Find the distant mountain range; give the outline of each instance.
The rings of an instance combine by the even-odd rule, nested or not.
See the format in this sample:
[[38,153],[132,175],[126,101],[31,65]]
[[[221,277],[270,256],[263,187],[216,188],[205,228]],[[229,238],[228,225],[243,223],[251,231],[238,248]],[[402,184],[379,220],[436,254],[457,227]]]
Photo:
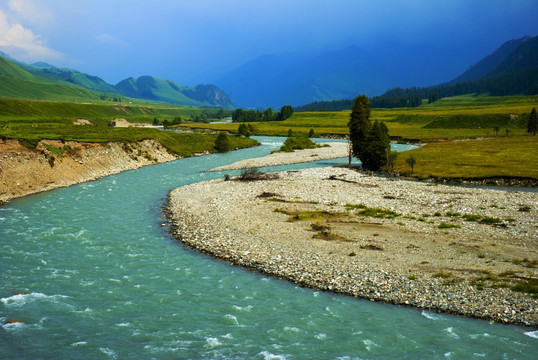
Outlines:
[[232,108],[236,106],[243,108],[279,108],[284,105],[297,105],[307,104],[303,109],[316,108],[335,109],[347,106],[356,95],[364,93],[373,98],[372,105],[385,107],[414,106],[431,95],[443,97],[469,93],[489,93],[493,95],[538,94],[538,37],[527,37],[509,41],[450,81],[458,71],[454,71],[453,56],[446,56],[439,60],[439,54],[422,49],[392,47],[382,54],[370,54],[353,45],[341,50],[324,52],[315,54],[293,53],[262,56],[243,65],[216,81],[214,85],[183,86],[173,81],[147,76],[126,79],[115,85],[109,84],[100,78],[71,69],[60,68],[41,62],[28,65],[14,60],[0,51],[0,96],[40,99],[104,99],[112,101],[122,101],[121,96],[176,104],[200,107]]
[[[364,93],[371,97],[379,95],[394,87],[426,86],[443,83],[458,73],[451,53],[441,57],[438,53],[422,48],[408,48],[388,47],[384,53],[373,54],[366,52],[355,46],[315,55],[284,54],[263,56],[247,63],[214,82],[218,86],[228,93],[239,107],[263,108],[269,106],[277,108],[285,104],[290,104],[294,106],[320,101],[327,101],[353,98],[358,94]],[[526,37],[507,42],[493,54],[489,56],[452,81],[454,83],[476,79],[490,73],[518,48],[532,38]]]
[[40,99],[65,99],[73,97],[83,100],[100,99],[111,99],[115,101],[120,101],[122,96],[196,107],[231,108],[236,107],[228,95],[214,85],[199,85],[195,87],[182,86],[170,80],[165,80],[150,76],[143,76],[137,79],[129,78],[122,81],[115,85],[109,84],[99,77],[83,73],[76,70],[56,67],[47,63],[39,62],[29,65],[12,59],[4,53],[0,53],[0,96]]
[[[520,39],[510,40],[503,44],[495,51],[472,66],[462,74],[452,80],[438,85],[425,87],[393,88],[378,96],[374,96],[371,100],[372,107],[407,107],[421,105],[421,99],[438,98],[474,93],[480,94],[487,93],[494,96],[524,94],[531,95],[538,94],[538,36],[534,37],[527,36]],[[296,107],[295,111],[324,110],[341,110],[351,108],[355,94],[346,100],[318,101]]]

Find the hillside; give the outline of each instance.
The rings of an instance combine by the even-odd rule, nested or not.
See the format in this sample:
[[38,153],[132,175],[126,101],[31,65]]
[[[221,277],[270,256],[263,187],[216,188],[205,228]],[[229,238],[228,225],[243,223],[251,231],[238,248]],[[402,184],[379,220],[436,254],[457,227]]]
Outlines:
[[30,65],[0,56],[0,96],[44,100],[67,101],[71,100],[86,101],[106,100],[121,101],[122,96],[181,105],[210,108],[233,108],[234,104],[230,97],[214,85],[199,85],[195,87],[184,87],[170,80],[165,80],[149,76],[145,76],[138,79],[128,78],[115,86],[109,84],[99,77],[83,73],[73,69],[59,68],[49,64],[40,62]]
[[507,41],[491,54],[487,56],[472,66],[461,75],[449,82],[451,84],[478,79],[487,75],[500,65],[524,42],[530,38],[528,36],[523,38]]
[[[538,36],[523,38],[509,41],[503,44],[495,51],[470,67],[462,74],[451,81],[430,87],[393,88],[378,96],[371,98],[371,106],[382,108],[407,107],[414,107],[422,104],[422,99],[426,99],[430,102],[440,98],[458,96],[468,94],[488,94],[494,96],[525,95],[533,95],[538,94]],[[330,110],[334,111],[350,109],[353,101],[351,96],[348,100],[341,100],[329,102],[313,102],[296,108],[297,111],[325,111]]]
[[121,94],[129,97],[147,99],[175,104],[206,107],[234,108],[234,104],[230,97],[220,89],[213,85],[199,85],[195,88],[182,86],[170,80],[165,80],[150,76],[143,76],[136,79],[131,77],[118,83],[115,87]]

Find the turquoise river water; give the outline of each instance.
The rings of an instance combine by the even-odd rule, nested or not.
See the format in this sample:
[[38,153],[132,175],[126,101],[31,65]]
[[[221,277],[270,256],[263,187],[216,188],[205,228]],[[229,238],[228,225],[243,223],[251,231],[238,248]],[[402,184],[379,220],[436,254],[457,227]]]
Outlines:
[[[271,278],[213,259],[182,246],[161,226],[164,202],[170,189],[194,182],[223,176],[223,173],[203,173],[204,170],[246,158],[264,155],[282,143],[279,138],[259,138],[264,146],[229,153],[184,159],[111,176],[95,181],[14,200],[0,209],[0,359],[536,359],[538,352],[538,330],[494,324],[484,321],[377,303],[298,287],[288,282]],[[314,165],[323,166],[346,161],[342,159],[321,162]],[[286,169],[314,166],[309,164],[280,167]]]

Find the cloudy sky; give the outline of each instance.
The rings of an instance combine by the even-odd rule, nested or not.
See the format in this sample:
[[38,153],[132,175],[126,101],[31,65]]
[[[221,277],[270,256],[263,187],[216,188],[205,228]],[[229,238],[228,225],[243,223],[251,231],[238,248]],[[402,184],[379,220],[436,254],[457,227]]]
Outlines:
[[388,45],[459,54],[458,60],[467,67],[494,50],[505,41],[527,35],[538,36],[538,1],[532,0],[221,0],[0,0],[0,49],[15,58],[27,62],[44,61],[60,67],[69,67],[98,76],[113,84],[129,76],[152,75],[190,85],[213,80],[236,67],[261,55],[274,53],[336,50],[353,44],[369,52],[382,52]]

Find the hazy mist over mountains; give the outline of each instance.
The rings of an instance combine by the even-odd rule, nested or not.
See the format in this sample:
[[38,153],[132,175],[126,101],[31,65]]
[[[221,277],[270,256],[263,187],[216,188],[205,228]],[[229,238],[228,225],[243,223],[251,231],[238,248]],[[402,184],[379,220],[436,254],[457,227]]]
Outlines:
[[259,56],[213,82],[233,98],[238,107],[278,107],[284,104],[299,105],[315,101],[352,98],[359,93],[364,93],[370,96],[378,95],[393,87],[427,86],[449,81],[467,69],[471,64],[465,63],[456,56],[449,56],[437,49],[421,47],[411,48],[392,46],[390,50],[376,53],[365,51],[357,46],[350,46],[344,49],[319,53],[289,53]]

